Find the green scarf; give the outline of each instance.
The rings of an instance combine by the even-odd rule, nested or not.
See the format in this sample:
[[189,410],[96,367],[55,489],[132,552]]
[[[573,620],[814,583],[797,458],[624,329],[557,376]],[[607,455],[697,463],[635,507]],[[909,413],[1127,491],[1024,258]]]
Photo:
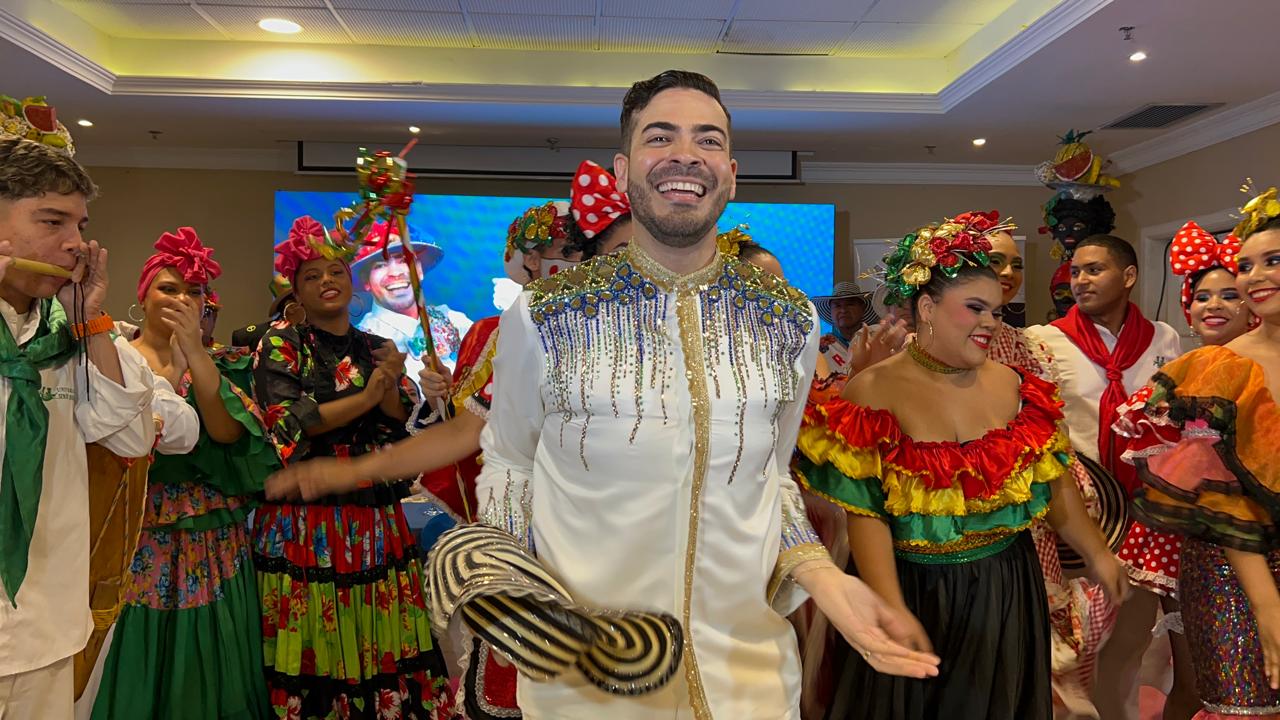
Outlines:
[[11,388],[5,412],[5,441],[3,466],[0,470],[0,577],[14,607],[19,590],[27,572],[29,549],[36,522],[42,490],[45,449],[48,431],[48,412],[41,395],[40,370],[63,364],[76,353],[77,345],[71,334],[63,307],[52,299],[39,300],[40,321],[35,336],[20,348],[17,344],[6,322],[0,319],[0,376],[9,380]]

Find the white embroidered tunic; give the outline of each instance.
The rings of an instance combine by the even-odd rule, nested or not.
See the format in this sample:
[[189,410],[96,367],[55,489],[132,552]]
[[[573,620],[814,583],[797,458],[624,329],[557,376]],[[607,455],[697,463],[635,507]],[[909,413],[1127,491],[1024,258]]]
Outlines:
[[504,528],[526,541],[580,603],[602,608],[663,610],[681,619],[686,634],[682,672],[660,691],[634,697],[607,696],[575,672],[549,684],[520,679],[518,698],[526,718],[629,720],[633,718],[798,718],[800,667],[793,631],[784,618],[804,598],[787,578],[799,562],[826,554],[809,525],[789,465],[818,348],[818,325],[812,305],[801,292],[748,264],[717,256],[709,266],[688,276],[675,276],[633,245],[622,253],[598,258],[530,286],[501,318],[494,372],[495,397],[481,441],[485,460],[477,491],[483,521]]

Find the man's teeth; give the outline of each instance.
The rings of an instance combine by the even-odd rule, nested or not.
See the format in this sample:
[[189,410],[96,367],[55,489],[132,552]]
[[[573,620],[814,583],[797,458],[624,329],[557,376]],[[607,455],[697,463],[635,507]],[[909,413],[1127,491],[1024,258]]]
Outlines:
[[658,189],[659,192],[677,191],[690,192],[697,194],[699,196],[703,196],[706,190],[704,186],[698,183],[670,181],[659,184]]

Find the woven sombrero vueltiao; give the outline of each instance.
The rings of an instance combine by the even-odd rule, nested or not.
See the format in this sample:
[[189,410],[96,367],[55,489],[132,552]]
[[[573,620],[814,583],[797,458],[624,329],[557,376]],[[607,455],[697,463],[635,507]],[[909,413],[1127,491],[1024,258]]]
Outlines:
[[[1092,485],[1097,497],[1099,511],[1096,520],[1111,551],[1116,553],[1125,539],[1129,524],[1128,500],[1124,490],[1118,481],[1099,464],[1083,454],[1076,453],[1075,457],[1090,476]],[[1059,537],[1057,546],[1061,567],[1065,570],[1081,570],[1086,566],[1083,558]]]
[[829,325],[832,325],[831,302],[836,299],[851,298],[860,298],[864,303],[864,312],[863,321],[867,324],[872,324],[878,321],[878,317],[872,307],[871,298],[871,293],[863,291],[856,282],[844,281],[835,284],[831,294],[824,296],[812,296],[811,299],[820,318]]
[[429,554],[428,565],[432,624],[443,632],[453,618],[460,618],[468,629],[510,660],[522,674],[536,681],[548,681],[576,667],[590,683],[611,694],[634,696],[654,691],[665,685],[679,668],[683,646],[683,631],[676,617],[660,612],[596,610],[575,605],[566,591],[511,534],[483,525],[466,525],[443,534]]

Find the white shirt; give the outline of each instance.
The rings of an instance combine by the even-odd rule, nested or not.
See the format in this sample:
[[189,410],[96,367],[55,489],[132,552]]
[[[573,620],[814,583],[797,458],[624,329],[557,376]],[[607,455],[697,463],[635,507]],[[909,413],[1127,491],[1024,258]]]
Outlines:
[[158,421],[159,435],[154,444],[154,452],[165,455],[181,455],[191,452],[200,437],[200,418],[195,408],[184,398],[175,391],[169,381],[152,371],[144,358],[131,344],[116,345],[122,361],[127,357],[129,362],[147,370],[153,385],[151,412],[153,419]]
[[[374,302],[371,310],[362,317],[356,325],[361,330],[393,341],[401,352],[407,353],[405,364],[405,373],[416,385],[419,380],[419,373],[425,366],[421,355],[416,355],[409,349],[409,344],[416,335],[422,332],[420,321],[416,318],[386,308]],[[463,338],[473,322],[463,313],[450,309],[446,306],[437,306],[442,309],[452,325],[457,329],[459,338]],[[451,353],[439,353],[440,361],[452,371],[456,365],[458,348],[453,348]]]
[[[125,383],[123,387],[102,375],[92,363],[82,364],[74,359],[59,367],[41,370],[42,392],[49,415],[41,497],[37,519],[29,551],[29,567],[13,608],[8,592],[0,586],[0,677],[38,669],[75,654],[84,647],[92,628],[88,582],[89,543],[88,484],[85,443],[98,442],[122,457],[143,457],[152,449],[155,429],[150,410],[154,385],[151,373],[122,339],[116,339]],[[0,312],[19,346],[33,337],[39,325],[38,304],[24,317],[0,299]],[[12,383],[0,377],[0,409],[7,406]],[[6,426],[0,421],[0,463],[3,459]]]
[[682,670],[663,689],[636,697],[607,696],[574,672],[546,684],[519,679],[518,700],[526,718],[637,720],[653,718],[798,718],[800,667],[793,630],[784,618],[803,599],[785,579],[800,561],[827,555],[808,523],[788,468],[816,359],[819,323],[807,297],[751,266],[717,258],[708,268],[681,279],[664,270],[634,246],[620,254],[596,259],[530,286],[501,318],[494,372],[495,397],[481,441],[485,464],[476,486],[482,521],[503,528],[527,542],[579,603],[601,608],[663,610],[679,618],[687,636]]
[[[1028,338],[1043,343],[1052,355],[1051,379],[1058,384],[1071,442],[1075,451],[1098,462],[1099,404],[1107,383],[1105,368],[1094,363],[1057,327],[1050,325],[1028,327],[1025,331]],[[1126,396],[1139,390],[1160,367],[1182,354],[1180,338],[1175,330],[1165,323],[1157,321],[1151,343],[1138,361],[1124,371],[1122,380]],[[1101,325],[1094,323],[1107,350],[1114,350],[1119,338]]]

